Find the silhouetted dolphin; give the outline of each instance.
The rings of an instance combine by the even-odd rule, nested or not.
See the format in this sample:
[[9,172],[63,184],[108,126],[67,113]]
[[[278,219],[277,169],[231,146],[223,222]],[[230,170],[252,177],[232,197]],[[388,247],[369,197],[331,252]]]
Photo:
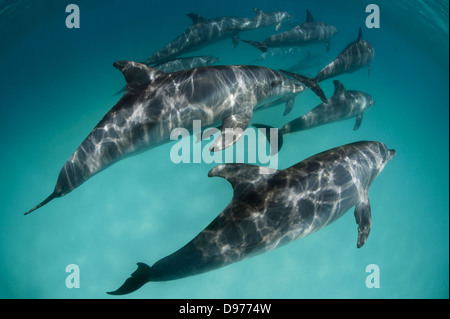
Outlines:
[[[278,130],[278,150],[272,148],[271,154],[275,154],[280,149],[283,143],[283,136],[292,133],[309,129],[329,123],[356,117],[356,122],[353,129],[356,130],[360,127],[364,113],[367,109],[375,104],[374,100],[369,94],[360,91],[346,90],[340,81],[334,80],[335,91],[332,97],[326,103],[322,103],[300,117],[291,121]],[[259,124],[253,124],[254,127],[270,129],[270,126]]]
[[135,291],[149,281],[164,281],[178,279],[210,271],[255,255],[260,254],[306,236],[332,223],[354,206],[356,222],[359,226],[358,231],[357,248],[362,247],[367,240],[371,227],[371,210],[369,202],[368,190],[374,180],[384,167],[395,155],[395,151],[388,149],[383,143],[363,141],[338,147],[313,156],[289,168],[269,174],[266,168],[244,164],[225,164],[213,168],[207,175],[223,177],[230,182],[234,190],[233,198],[221,214],[189,243],[174,253],[158,261],[151,267],[143,263],[138,263],[138,268],[118,290],[108,293],[115,295],[125,294]]
[[367,65],[369,68],[369,77],[370,75],[370,64],[374,57],[374,48],[369,42],[363,39],[362,32],[362,28],[360,28],[357,40],[349,44],[338,56],[338,57],[331,62],[320,71],[313,79],[286,71],[280,69],[280,71],[293,77],[306,85],[319,96],[320,96],[323,102],[327,101],[326,96],[318,84],[321,81],[332,78],[338,75],[346,73],[352,73]]
[[[141,152],[169,141],[171,132],[176,128],[185,128],[192,133],[194,120],[200,120],[203,128],[222,123],[222,132],[212,145],[211,150],[219,151],[235,143],[241,136],[248,125],[254,110],[275,100],[288,96],[287,103],[288,111],[292,107],[295,96],[304,90],[303,86],[280,72],[259,66],[215,66],[196,68],[173,73],[166,73],[139,63],[122,61],[113,63],[124,74],[127,84],[127,89],[124,95],[97,125],[64,165],[59,175],[54,191],[48,198],[25,214],[27,214],[44,205],[54,198],[63,196],[76,188],[91,177],[124,157]],[[238,128],[242,129],[238,135],[233,130]]]
[[194,13],[187,14],[192,20],[193,24],[186,30],[166,46],[152,54],[144,63],[148,65],[152,65],[174,59],[179,56],[199,49],[209,44],[228,38],[232,38],[233,42],[233,47],[238,44],[240,32],[253,30],[269,26],[276,25],[278,29],[282,22],[290,18],[289,13],[280,11],[265,13],[260,10],[255,8],[256,16],[252,19],[240,17],[223,17],[211,19],[204,18]]
[[305,22],[291,29],[281,33],[273,35],[260,42],[245,40],[240,40],[255,47],[263,52],[267,52],[267,49],[271,47],[300,46],[304,46],[316,43],[327,42],[327,52],[330,46],[329,41],[338,31],[336,27],[332,25],[320,22],[316,22],[312,16],[310,11],[307,9],[307,17]]

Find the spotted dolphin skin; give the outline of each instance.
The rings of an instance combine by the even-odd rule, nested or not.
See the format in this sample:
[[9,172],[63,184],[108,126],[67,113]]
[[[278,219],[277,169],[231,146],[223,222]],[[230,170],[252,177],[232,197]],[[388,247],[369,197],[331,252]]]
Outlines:
[[181,34],[166,46],[152,54],[144,63],[148,65],[152,65],[165,62],[187,53],[197,50],[209,44],[228,38],[232,38],[233,42],[233,46],[237,45],[240,32],[253,30],[274,25],[278,28],[286,20],[290,19],[290,15],[286,12],[279,11],[266,13],[260,10],[255,8],[256,16],[252,19],[240,17],[225,17],[210,19],[204,18],[194,13],[187,14],[192,20],[193,24]]
[[[364,112],[369,108],[375,104],[374,100],[369,94],[360,91],[346,90],[340,81],[334,80],[335,91],[332,97],[326,103],[322,103],[300,117],[291,121],[278,130],[278,150],[272,149],[271,153],[274,154],[280,149],[283,143],[283,136],[292,133],[309,129],[329,123],[352,118],[357,118],[353,129],[356,130],[360,127]],[[272,127],[260,124],[253,124],[255,127],[269,129]]]
[[295,78],[307,86],[319,96],[320,96],[323,102],[327,101],[326,96],[318,84],[320,82],[345,73],[352,73],[366,66],[369,68],[369,77],[370,75],[370,64],[374,57],[374,48],[369,42],[363,39],[362,28],[360,28],[357,40],[349,44],[338,56],[338,57],[331,62],[320,71],[313,79],[286,71],[280,70],[282,72]]
[[[235,143],[243,134],[248,125],[254,111],[272,101],[285,98],[287,109],[291,109],[295,96],[304,90],[302,85],[277,71],[257,66],[215,66],[196,68],[173,73],[166,73],[139,63],[122,61],[113,64],[124,74],[127,84],[127,89],[124,95],[97,125],[64,165],[59,175],[54,191],[48,198],[24,214],[27,214],[44,205],[55,198],[63,196],[76,188],[91,177],[124,157],[144,151],[169,141],[171,132],[176,128],[184,128],[193,133],[193,120],[200,120],[203,128],[208,126],[222,124],[222,132],[211,145],[211,151],[219,151]],[[241,129],[239,134],[233,133],[236,128]]]
[[127,294],[138,289],[146,283],[152,281],[165,281],[183,278],[213,270],[255,255],[260,254],[306,236],[332,223],[353,207],[358,228],[357,247],[362,247],[367,240],[371,227],[371,209],[369,203],[368,190],[374,180],[384,167],[395,155],[395,151],[388,149],[383,143],[364,141],[346,145],[318,154],[284,170],[278,170],[271,174],[266,174],[266,168],[244,164],[225,164],[213,168],[207,175],[223,177],[230,182],[234,190],[233,198],[221,214],[189,243],[174,253],[158,261],[151,267],[143,263],[138,263],[138,268],[118,290],[108,293],[115,295]]
[[307,17],[305,22],[287,31],[273,35],[267,38],[262,42],[243,40],[242,41],[250,44],[263,52],[267,52],[267,48],[274,47],[299,46],[304,46],[316,43],[327,42],[327,52],[329,49],[329,41],[338,31],[336,27],[332,25],[320,22],[316,22],[312,16],[310,11],[307,9]]

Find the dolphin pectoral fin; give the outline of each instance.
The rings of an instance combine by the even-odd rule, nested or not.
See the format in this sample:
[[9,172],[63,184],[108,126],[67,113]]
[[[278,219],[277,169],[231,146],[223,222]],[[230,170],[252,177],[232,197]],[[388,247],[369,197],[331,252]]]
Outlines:
[[205,129],[204,131],[197,134],[196,135],[196,142],[194,143],[199,143],[203,140],[203,136],[204,138],[211,137],[209,136],[216,134],[219,130],[220,132],[221,126],[217,126],[219,127],[213,127]]
[[353,129],[353,130],[357,131],[355,130],[359,129],[360,126],[362,122],[363,117],[363,113],[360,114],[356,116],[356,120],[355,125]]
[[28,215],[29,214],[35,210],[45,205],[49,202],[55,198],[60,197],[60,195],[55,192],[54,192],[49,196],[42,202],[31,209],[25,213],[24,214],[24,215]]
[[138,269],[125,281],[123,285],[116,290],[111,292],[107,292],[107,294],[114,295],[122,295],[130,293],[135,291],[141,287],[148,282],[151,274],[151,267],[144,263],[138,262]]
[[214,151],[213,152],[222,150],[232,145],[241,138],[249,123],[253,112],[251,107],[249,111],[232,115],[231,115],[223,119],[221,130],[221,134],[217,137],[210,148],[210,151]]
[[293,108],[295,100],[295,97],[292,97],[294,98],[288,100],[286,103],[285,109],[283,115],[284,116],[288,115],[290,113]]
[[328,53],[330,50],[331,45],[329,39],[326,43],[326,52]]
[[355,218],[358,225],[358,231],[357,248],[361,248],[365,243],[369,235],[371,227],[371,209],[368,197],[365,198],[367,199],[357,205],[356,204],[354,215],[355,213]]
[[240,41],[240,37],[239,34],[236,34],[232,36],[232,48],[234,48],[238,45]]

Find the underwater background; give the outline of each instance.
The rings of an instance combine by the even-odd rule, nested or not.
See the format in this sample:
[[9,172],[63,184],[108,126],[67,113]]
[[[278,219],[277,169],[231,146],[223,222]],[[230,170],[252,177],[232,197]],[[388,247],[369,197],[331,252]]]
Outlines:
[[[167,1],[97,1],[77,0],[72,2],[58,1],[0,1],[0,298],[111,298],[105,292],[117,289],[136,268],[136,262],[153,263],[184,246],[216,217],[232,198],[232,188],[225,179],[206,177],[215,164],[174,164],[169,157],[172,142],[119,162],[95,176],[75,190],[27,216],[22,215],[52,192],[61,167],[88,134],[119,98],[115,93],[125,84],[122,74],[111,65],[118,60],[142,61],[175,38],[192,23],[185,13],[194,12],[204,17],[239,16],[253,18],[255,6],[266,12],[280,10],[289,12],[297,23],[303,22],[308,8],[316,20],[335,25],[340,31],[331,41],[331,50],[327,54],[324,44],[293,50],[275,50],[264,55],[244,42],[233,49],[229,38],[188,55],[210,55],[221,58],[220,64],[255,64],[284,70],[296,63],[308,50],[323,57],[323,63],[300,73],[313,76],[348,44],[356,39],[359,26],[363,27],[364,38],[373,44],[375,52],[370,79],[366,68],[337,77],[347,89],[364,91],[372,95],[377,104],[366,112],[360,130],[353,131],[354,119],[330,124],[287,136],[278,158],[280,170],[286,168],[310,156],[337,146],[361,140],[377,140],[398,151],[396,157],[388,164],[369,190],[372,213],[372,228],[367,243],[360,249],[356,249],[357,229],[352,209],[333,224],[307,237],[267,253],[204,274],[167,282],[151,282],[124,298],[449,298],[449,90],[448,1],[329,0]],[[321,101],[308,89],[299,95],[290,114],[283,118],[284,105],[254,113],[252,121],[279,127],[315,107]],[[365,28],[366,6],[371,3],[380,7],[380,29]],[[66,29],[66,5],[76,3],[80,9],[80,29]],[[80,272],[80,288],[66,288],[66,265],[78,264]],[[377,264],[380,271],[380,288],[366,288],[366,265]],[[261,40],[277,31],[273,27],[240,34],[242,39]],[[333,93],[332,80],[320,83],[328,97]]]

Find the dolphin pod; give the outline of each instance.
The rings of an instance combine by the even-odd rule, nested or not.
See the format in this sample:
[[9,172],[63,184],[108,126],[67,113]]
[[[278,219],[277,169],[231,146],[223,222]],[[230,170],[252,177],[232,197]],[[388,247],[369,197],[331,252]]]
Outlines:
[[[238,43],[240,32],[276,25],[277,32],[290,15],[281,11],[267,13],[255,8],[256,15],[253,19],[229,17],[206,19],[194,13],[187,13],[194,23],[169,44],[149,57],[145,62],[119,61],[113,64],[125,76],[126,86],[123,96],[107,113],[65,163],[59,174],[53,193],[42,202],[25,213],[29,214],[54,199],[66,195],[96,174],[122,159],[155,147],[168,141],[173,129],[181,127],[193,133],[193,120],[201,120],[202,128],[221,125],[221,132],[211,145],[211,151],[220,151],[234,144],[242,135],[228,136],[230,128],[245,130],[249,125],[253,112],[286,102],[284,116],[292,110],[295,97],[304,90],[305,83],[323,102],[304,115],[285,124],[279,131],[279,147],[285,135],[333,122],[356,117],[355,130],[361,125],[363,113],[375,103],[370,95],[363,92],[346,90],[338,80],[334,80],[335,92],[328,100],[318,82],[346,73],[351,73],[365,66],[369,66],[374,56],[373,46],[363,38],[360,27],[357,40],[351,43],[313,78],[282,70],[275,70],[260,66],[240,65],[193,67],[200,63],[215,63],[210,57],[201,61],[188,58],[175,59],[179,56],[228,37],[233,40],[233,46]],[[233,196],[227,207],[202,231],[183,247],[152,265],[138,263],[138,269],[116,290],[107,293],[113,295],[121,295],[133,292],[149,282],[174,280],[207,272],[271,250],[311,234],[334,222],[353,207],[355,219],[358,226],[357,249],[365,245],[371,229],[371,210],[368,193],[371,184],[397,152],[378,141],[360,141],[324,151],[285,169],[277,170],[246,164],[224,164],[211,169],[208,176],[225,178],[233,188]],[[316,42],[328,42],[338,30],[334,26],[315,21],[308,9],[306,21],[293,29],[273,35],[262,42],[245,41],[264,51],[269,47],[297,45],[301,46]],[[262,124],[253,124],[257,127],[269,127]]]
[[228,38],[232,38],[234,48],[238,43],[240,32],[254,30],[275,25],[278,30],[283,22],[290,19],[290,15],[286,12],[277,11],[266,13],[259,9],[255,8],[256,16],[252,19],[237,17],[225,17],[210,19],[204,18],[194,13],[189,13],[186,15],[192,19],[193,24],[170,43],[161,49],[153,53],[150,57],[146,59],[145,64],[150,65],[161,63],[171,60],[179,56],[199,49],[209,44]]
[[335,59],[326,66],[312,79],[305,76],[294,74],[288,71],[279,70],[284,73],[293,77],[306,85],[326,103],[327,99],[326,96],[318,84],[320,82],[345,73],[352,73],[366,66],[368,67],[370,77],[370,64],[374,57],[374,48],[369,42],[363,39],[362,28],[359,28],[358,38],[347,46]]
[[126,294],[134,291],[151,281],[165,281],[178,279],[203,273],[237,262],[249,257],[269,251],[315,232],[332,223],[353,207],[355,207],[354,215],[358,225],[357,248],[362,247],[368,238],[371,227],[371,211],[368,192],[370,186],[385,166],[395,155],[395,150],[389,149],[382,143],[362,141],[335,148],[313,156],[289,168],[272,172],[267,168],[244,164],[223,164],[212,169],[207,176],[211,177],[218,176],[226,179],[232,185],[234,192],[231,202],[210,224],[185,246],[172,254],[158,261],[151,267],[143,263],[138,263],[138,269],[116,290],[108,293],[114,295]]
[[[326,103],[322,103],[300,117],[291,121],[278,130],[278,150],[271,148],[271,153],[274,154],[280,150],[283,144],[283,136],[296,132],[305,130],[329,123],[349,119],[355,117],[356,121],[353,129],[356,130],[360,127],[364,112],[369,108],[375,104],[373,98],[368,94],[364,92],[350,90],[346,90],[340,81],[334,79],[335,90],[333,96],[328,99]],[[270,126],[261,124],[253,124],[254,127],[261,128],[270,129]],[[268,135],[265,136],[269,139]]]
[[300,46],[304,46],[316,43],[325,42],[327,43],[327,51],[329,51],[330,44],[329,41],[338,31],[335,26],[315,21],[310,11],[307,9],[307,16],[305,22],[287,31],[273,35],[260,42],[245,40],[240,40],[257,48],[263,52],[267,52],[268,47]]

